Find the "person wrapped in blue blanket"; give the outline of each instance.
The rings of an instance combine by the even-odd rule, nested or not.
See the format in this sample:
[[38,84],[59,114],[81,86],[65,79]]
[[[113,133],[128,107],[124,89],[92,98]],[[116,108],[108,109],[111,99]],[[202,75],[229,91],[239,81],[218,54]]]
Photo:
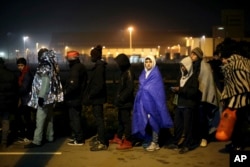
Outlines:
[[139,88],[135,98],[132,122],[132,135],[143,138],[145,141],[148,137],[148,133],[146,133],[147,126],[151,127],[152,131],[151,142],[146,148],[147,151],[154,151],[160,149],[158,142],[158,138],[159,134],[161,128],[170,128],[173,126],[173,122],[167,107],[166,102],[166,97],[163,79],[158,67],[156,66],[156,62],[154,56],[146,56],[144,63],[144,69],[139,77]]

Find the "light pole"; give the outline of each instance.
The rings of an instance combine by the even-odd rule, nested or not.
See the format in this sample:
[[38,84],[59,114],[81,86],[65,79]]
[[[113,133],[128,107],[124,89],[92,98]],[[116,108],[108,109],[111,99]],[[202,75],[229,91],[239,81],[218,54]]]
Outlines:
[[128,29],[130,37],[129,45],[130,47],[130,54],[132,54],[132,35],[133,27],[129,27]]
[[[26,40],[30,37],[27,36],[25,36],[23,37],[24,47],[24,56],[26,52],[25,45]],[[27,55],[26,54],[26,56],[27,56]]]

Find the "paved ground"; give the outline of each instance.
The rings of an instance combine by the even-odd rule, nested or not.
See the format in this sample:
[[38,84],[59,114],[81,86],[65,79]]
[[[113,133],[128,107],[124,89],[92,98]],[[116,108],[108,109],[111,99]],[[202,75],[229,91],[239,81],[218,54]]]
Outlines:
[[89,139],[84,146],[68,146],[66,137],[61,137],[52,143],[48,143],[38,148],[26,149],[22,148],[24,144],[16,143],[13,144],[6,149],[0,149],[0,166],[3,167],[49,167],[116,167],[185,167],[229,167],[229,154],[220,153],[219,150],[225,146],[226,142],[212,142],[205,148],[198,148],[185,154],[180,154],[176,151],[163,148],[155,152],[147,152],[141,147],[137,147],[127,150],[120,151],[115,149],[116,145],[111,145],[106,151],[93,152],[89,151],[90,146],[88,145]]

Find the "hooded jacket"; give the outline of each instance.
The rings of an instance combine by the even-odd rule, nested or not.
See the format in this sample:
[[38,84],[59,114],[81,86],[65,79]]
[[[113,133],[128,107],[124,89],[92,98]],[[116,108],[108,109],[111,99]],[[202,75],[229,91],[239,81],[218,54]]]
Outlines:
[[61,102],[64,100],[62,86],[58,72],[57,65],[54,59],[55,58],[55,54],[52,50],[50,51],[43,49],[42,52],[38,51],[38,58],[39,64],[34,77],[32,85],[31,98],[29,102],[28,101],[28,106],[35,108],[39,107],[38,106],[38,99],[39,97],[44,99],[44,104],[52,104],[56,102]]
[[124,54],[119,54],[115,59],[115,60],[119,67],[121,71],[121,74],[116,94],[114,99],[114,103],[116,107],[121,108],[131,108],[133,107],[134,95],[134,74],[130,68],[131,64],[130,65],[129,58]]
[[186,57],[182,59],[180,63],[186,68],[187,72],[186,75],[181,69],[181,74],[179,81],[178,102],[177,100],[177,103],[178,107],[189,107],[194,108],[192,107],[198,106],[199,103],[201,98],[201,93],[199,89],[199,82],[198,77],[195,72],[194,74],[193,71],[193,66],[192,61],[190,57]]

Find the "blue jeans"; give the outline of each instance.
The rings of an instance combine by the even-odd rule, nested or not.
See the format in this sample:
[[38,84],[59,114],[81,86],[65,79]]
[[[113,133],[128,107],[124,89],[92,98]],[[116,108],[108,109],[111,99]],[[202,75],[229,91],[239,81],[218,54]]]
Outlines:
[[53,141],[54,139],[53,119],[53,104],[49,104],[42,107],[38,107],[36,115],[36,128],[34,134],[33,143],[38,145],[42,145],[41,144],[43,137],[44,128],[48,128],[46,130],[46,139],[49,141]]

